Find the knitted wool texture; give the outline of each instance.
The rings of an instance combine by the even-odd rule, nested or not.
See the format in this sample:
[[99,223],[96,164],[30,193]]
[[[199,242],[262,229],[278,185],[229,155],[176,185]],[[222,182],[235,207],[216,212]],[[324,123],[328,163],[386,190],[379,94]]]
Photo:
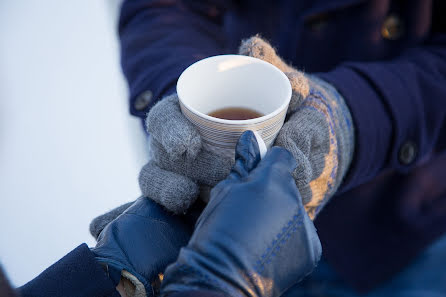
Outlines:
[[146,124],[151,137],[149,147],[151,160],[142,170],[139,177],[139,182],[143,195],[162,205],[167,209],[176,214],[184,213],[195,201],[199,195],[200,189],[204,190],[214,186],[228,175],[235,159],[215,154],[202,147],[200,135],[193,125],[181,113],[178,96],[176,94],[163,99],[152,108],[147,117]]
[[90,234],[97,240],[97,239],[99,235],[108,223],[109,223],[115,219],[134,203],[134,200],[133,202],[129,202],[115,208],[104,214],[99,216],[92,220],[89,227]]
[[276,140],[276,145],[284,147],[290,151],[297,161],[298,165],[293,174],[302,197],[305,208],[310,218],[314,219],[317,214],[335,193],[339,187],[347,171],[353,157],[354,143],[354,131],[351,116],[341,96],[332,86],[316,77],[309,76],[310,93],[299,108],[294,112],[281,130]]
[[298,165],[293,174],[308,214],[313,219],[337,190],[350,165],[354,151],[354,130],[351,115],[342,97],[333,86],[315,76],[306,75],[286,64],[269,44],[257,35],[241,42],[240,52],[266,61],[274,65],[284,72],[288,77],[292,86],[293,95],[288,110],[288,118],[278,135],[275,145],[281,146],[289,150],[296,160]]
[[199,186],[192,180],[189,177],[178,174],[172,171],[161,169],[154,160],[150,160],[142,169],[139,176],[139,183],[143,196],[150,198],[170,211],[176,214],[184,213],[196,199],[199,193]]
[[147,116],[146,121],[147,132],[161,145],[169,156],[169,158],[176,159],[182,157],[194,160],[201,148],[201,138],[196,128],[183,116],[178,101],[178,96],[175,94],[165,98],[157,103],[150,111]]
[[239,55],[245,55],[257,58],[267,62],[275,66],[285,73],[289,79],[293,91],[287,113],[289,114],[296,110],[309,93],[309,86],[308,81],[303,72],[298,71],[287,64],[278,56],[272,46],[257,35],[242,41],[239,51]]

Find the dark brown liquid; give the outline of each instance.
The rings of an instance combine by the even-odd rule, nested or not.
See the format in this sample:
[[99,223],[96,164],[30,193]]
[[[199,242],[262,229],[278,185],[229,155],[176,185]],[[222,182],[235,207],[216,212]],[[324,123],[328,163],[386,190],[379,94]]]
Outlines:
[[217,118],[229,120],[245,120],[257,118],[262,116],[264,115],[254,110],[247,108],[233,107],[229,107],[231,108],[225,108],[219,109],[208,114],[210,116]]

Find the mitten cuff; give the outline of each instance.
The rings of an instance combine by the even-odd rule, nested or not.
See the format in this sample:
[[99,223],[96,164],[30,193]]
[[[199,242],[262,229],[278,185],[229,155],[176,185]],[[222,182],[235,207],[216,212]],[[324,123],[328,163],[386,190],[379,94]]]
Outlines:
[[373,178],[385,166],[391,145],[392,137],[392,124],[387,110],[385,106],[374,89],[370,87],[370,83],[354,70],[348,67],[339,67],[331,72],[318,74],[318,76],[334,85],[344,97],[350,109],[355,125],[355,155],[352,161],[352,165],[340,189],[342,193],[357,186]]

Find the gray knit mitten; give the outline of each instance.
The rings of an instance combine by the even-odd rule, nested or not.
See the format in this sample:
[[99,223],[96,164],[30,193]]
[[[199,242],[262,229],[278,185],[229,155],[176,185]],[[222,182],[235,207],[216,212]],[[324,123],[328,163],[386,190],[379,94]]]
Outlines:
[[176,214],[184,213],[200,194],[204,196],[209,190],[228,175],[235,159],[215,154],[202,147],[201,138],[196,128],[185,118],[181,112],[177,95],[172,95],[158,102],[147,115],[146,126],[151,138],[149,145],[151,161],[143,167],[139,179],[140,187],[144,196],[148,197]]
[[[153,200],[175,214],[182,214],[192,205],[199,196],[205,201],[212,187],[227,177],[234,163],[234,159],[212,153],[201,147],[201,138],[197,130],[181,113],[177,95],[171,95],[158,102],[150,111],[146,120],[147,129],[150,134],[149,150],[150,154],[150,160],[142,169],[139,176],[139,183],[143,196]],[[107,224],[112,221],[128,208],[132,202],[120,206],[94,219],[90,225],[90,233],[96,238]]]
[[115,219],[134,203],[136,201],[132,201],[124,204],[115,208],[104,214],[97,217],[91,221],[89,228],[90,234],[96,239],[97,239],[99,235],[105,227],[109,223]]
[[242,42],[240,53],[258,58],[273,64],[284,72],[290,80],[293,92],[288,111],[288,117],[274,144],[289,149],[297,161],[298,166],[293,174],[309,216],[314,219],[317,214],[338,189],[350,165],[354,151],[354,129],[352,119],[349,110],[342,97],[333,86],[315,76],[305,74],[285,64],[269,44],[258,36],[254,36]]

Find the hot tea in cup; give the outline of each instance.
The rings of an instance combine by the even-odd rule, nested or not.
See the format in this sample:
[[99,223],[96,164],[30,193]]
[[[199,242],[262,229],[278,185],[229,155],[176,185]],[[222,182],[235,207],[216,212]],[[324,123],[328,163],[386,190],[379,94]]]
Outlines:
[[271,64],[256,58],[240,55],[220,55],[201,60],[188,67],[180,76],[177,83],[177,89],[181,110],[185,117],[196,126],[201,136],[204,147],[215,152],[227,155],[234,156],[234,149],[239,138],[244,131],[249,130],[254,131],[260,146],[271,147],[277,135],[283,124],[291,97],[291,85],[286,75],[276,67]]
[[264,116],[263,114],[256,111],[252,109],[241,107],[227,107],[229,108],[225,108],[219,109],[208,114],[209,116],[222,119],[231,120],[247,120],[256,118]]

